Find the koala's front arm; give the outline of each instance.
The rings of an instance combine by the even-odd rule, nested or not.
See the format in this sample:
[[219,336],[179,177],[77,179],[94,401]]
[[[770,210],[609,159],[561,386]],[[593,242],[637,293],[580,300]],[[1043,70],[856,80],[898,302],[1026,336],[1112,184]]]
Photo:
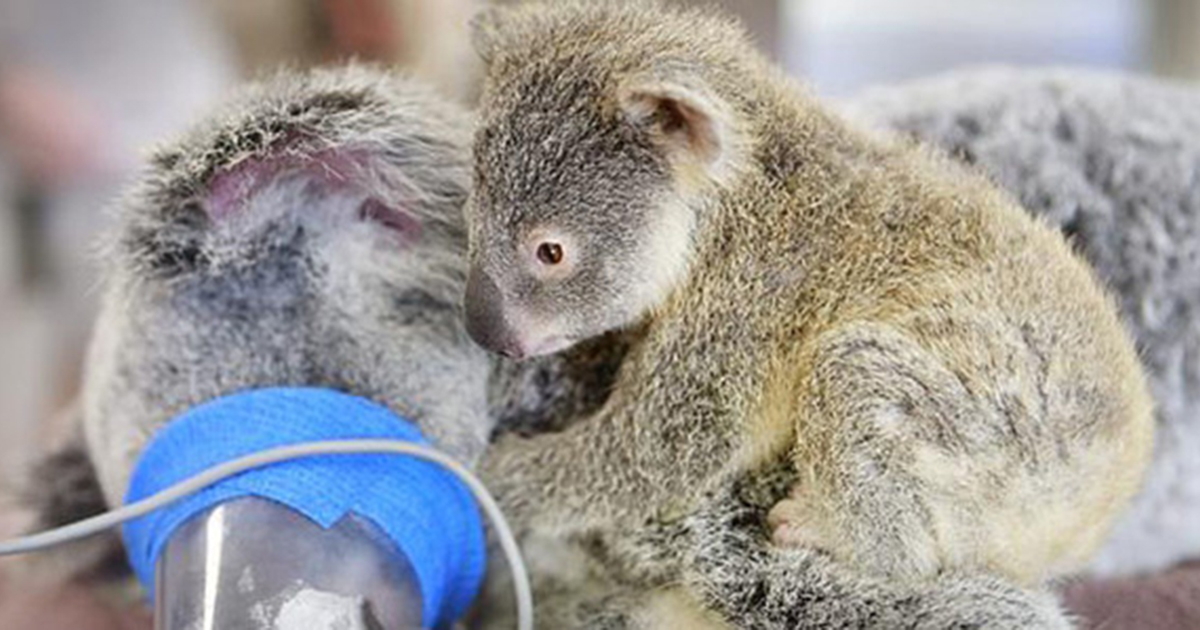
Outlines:
[[[659,432],[636,424],[628,416],[610,412],[574,425],[563,432],[528,438],[510,437],[500,440],[484,457],[482,465],[490,487],[500,498],[511,518],[521,526],[567,532],[611,525],[617,522],[629,523],[642,517],[648,519],[680,512],[687,498],[704,484],[707,471],[718,467],[729,458],[720,454],[726,450],[714,442],[707,449],[715,455],[711,461],[705,462],[678,449]],[[639,436],[646,451],[630,447],[626,440],[635,435]],[[682,471],[691,466],[690,475]]]
[[678,304],[689,316],[657,321],[625,359],[613,392],[604,407],[593,417],[574,423],[564,431],[527,438],[501,438],[485,455],[481,465],[488,482],[519,524],[568,531],[618,523],[623,525],[686,515],[699,497],[727,472],[744,470],[766,455],[786,451],[792,429],[790,418],[763,391],[781,393],[787,389],[779,377],[788,373],[765,345],[752,343],[754,328],[728,326],[726,310],[738,305]]

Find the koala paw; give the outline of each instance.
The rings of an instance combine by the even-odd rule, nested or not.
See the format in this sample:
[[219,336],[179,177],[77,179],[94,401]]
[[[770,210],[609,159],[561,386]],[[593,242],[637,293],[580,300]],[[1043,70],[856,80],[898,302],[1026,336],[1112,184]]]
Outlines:
[[788,498],[777,503],[768,513],[767,522],[771,532],[771,540],[774,545],[785,548],[801,548],[816,549],[828,551],[829,547],[817,527],[813,523],[805,504],[793,498]]

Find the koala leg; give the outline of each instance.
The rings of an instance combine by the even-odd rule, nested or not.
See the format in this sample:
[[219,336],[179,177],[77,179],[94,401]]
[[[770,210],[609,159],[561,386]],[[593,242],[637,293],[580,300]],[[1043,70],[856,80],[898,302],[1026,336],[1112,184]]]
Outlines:
[[[534,581],[538,628],[605,630],[671,630],[685,628],[700,630],[858,628],[937,630],[948,628],[978,628],[1059,630],[1072,627],[1053,595],[989,576],[945,573],[926,580],[902,581],[870,576],[841,564],[826,554],[810,549],[781,549],[770,543],[766,512],[795,482],[796,472],[789,458],[761,470],[748,472],[716,489],[683,523],[682,530],[670,536],[652,536],[649,541],[676,559],[669,574],[630,565],[634,558],[646,559],[635,541],[608,542],[599,546],[554,536],[526,536],[522,542]],[[504,566],[492,566],[479,621],[471,626],[474,630],[512,627],[511,588]]]
[[939,556],[921,479],[911,469],[917,442],[915,423],[934,424],[945,418],[964,415],[957,409],[938,408],[941,398],[929,398],[924,387],[934,369],[898,336],[874,330],[859,330],[825,337],[816,344],[808,380],[801,388],[796,443],[797,479],[789,498],[774,506],[768,518],[777,546],[824,550],[843,562],[882,576],[911,578],[930,575],[938,569]]
[[790,630],[850,628],[889,630],[941,630],[953,628],[1064,630],[1073,626],[1051,593],[1025,588],[993,576],[947,572],[925,580],[905,581],[870,576],[842,564],[824,553],[810,549],[781,549],[769,542],[766,510],[796,478],[791,461],[782,461],[764,470],[747,473],[711,494],[697,511],[686,518],[686,535],[679,538],[680,571],[664,584],[650,585],[628,576],[624,568],[612,574],[605,590],[561,588],[538,600],[544,613],[540,627],[616,630],[733,629]]
[[907,582],[868,576],[813,549],[775,547],[768,538],[764,509],[746,488],[761,484],[761,478],[746,477],[718,495],[689,519],[693,539],[682,582],[698,603],[727,620],[728,627],[769,630],[781,629],[856,628],[939,630],[947,628],[1028,629],[1054,630],[1071,628],[1073,624],[1050,593],[1018,586],[997,577],[946,572],[925,580]]
[[[604,542],[590,536],[561,536],[530,533],[521,537],[521,545],[531,580],[535,603],[536,627],[548,629],[629,630],[658,628],[697,627],[693,624],[657,625],[653,620],[672,616],[668,601],[649,597],[658,590],[641,575],[629,574],[629,559],[614,555]],[[487,578],[473,617],[468,623],[470,630],[507,630],[515,625],[516,618],[511,577],[506,562],[489,563]]]
[[1000,320],[966,314],[950,318],[942,315],[898,326],[865,323],[826,334],[815,343],[810,368],[799,390],[795,455],[798,477],[790,497],[775,507],[771,515],[777,544],[822,550],[859,571],[893,579],[924,579],[949,569],[1005,576],[1022,584],[1038,584],[1068,567],[1103,535],[1105,518],[1090,516],[1111,502],[1102,484],[1107,464],[1102,450],[1072,427],[1088,409],[1072,401],[1101,395],[1075,384],[1060,362],[1052,364]]

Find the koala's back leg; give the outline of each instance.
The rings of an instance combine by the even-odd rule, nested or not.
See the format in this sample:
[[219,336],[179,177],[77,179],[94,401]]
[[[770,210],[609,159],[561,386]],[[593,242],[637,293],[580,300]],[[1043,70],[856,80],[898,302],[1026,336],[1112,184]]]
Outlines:
[[719,492],[688,520],[694,539],[682,582],[711,613],[719,614],[734,628],[773,630],[780,629],[864,628],[925,630],[963,628],[1065,630],[1073,626],[1052,594],[1038,589],[1026,589],[996,577],[959,572],[944,572],[928,580],[904,581],[874,578],[842,565],[825,554],[809,549],[781,549],[769,544],[762,520],[764,509],[753,487],[765,477],[747,477]]
[[1054,408],[1047,392],[1061,387],[1047,371],[1032,364],[1030,347],[989,319],[963,317],[950,326],[945,318],[932,342],[898,326],[862,324],[825,334],[814,346],[798,391],[797,461],[799,478],[790,498],[771,511],[777,544],[821,548],[862,571],[894,578],[922,578],[947,568],[982,570],[1032,584],[1044,578],[1054,559],[1083,555],[1070,548],[1091,545],[1104,524],[1087,523],[1089,506],[1103,503],[1103,493],[1086,480],[1104,467],[1087,447],[1064,442],[1059,417],[1070,411]]
[[[929,397],[926,390],[933,370],[914,354],[903,339],[875,328],[828,334],[815,345],[799,390],[796,456],[799,476],[790,498],[776,505],[769,518],[777,545],[816,548],[867,571],[891,577],[913,577],[933,574],[940,561],[924,486],[912,468],[919,435],[929,431],[914,428],[918,424],[940,424],[964,412],[950,396]],[[946,381],[940,387],[953,392],[956,384]],[[938,408],[948,397],[953,401],[950,408]],[[945,435],[943,441],[953,443],[954,435]]]

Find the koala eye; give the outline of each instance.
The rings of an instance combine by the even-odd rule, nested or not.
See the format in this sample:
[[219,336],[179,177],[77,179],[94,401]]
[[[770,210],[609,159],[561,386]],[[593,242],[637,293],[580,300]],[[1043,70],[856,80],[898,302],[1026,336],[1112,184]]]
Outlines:
[[543,242],[538,246],[536,254],[539,261],[546,265],[557,265],[562,262],[564,255],[562,246],[558,243],[552,242]]

